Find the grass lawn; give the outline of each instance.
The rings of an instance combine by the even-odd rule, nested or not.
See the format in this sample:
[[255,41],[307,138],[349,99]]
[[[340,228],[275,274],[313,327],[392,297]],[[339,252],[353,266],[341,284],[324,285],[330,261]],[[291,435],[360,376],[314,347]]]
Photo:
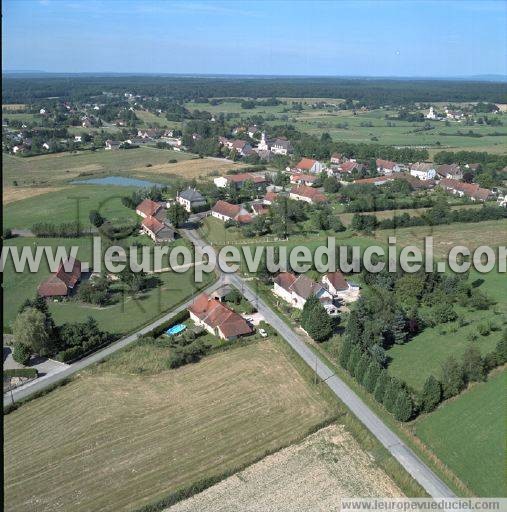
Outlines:
[[130,195],[136,189],[132,187],[89,185],[70,185],[62,189],[53,191],[4,205],[3,212],[3,228],[30,229],[36,222],[50,222],[56,224],[79,221],[84,228],[90,228],[89,214],[91,210],[97,210],[108,220],[121,222],[139,219],[134,210],[126,207],[121,203],[121,197]]
[[490,377],[487,382],[474,384],[472,388],[456,398],[446,403],[432,413],[417,420],[415,426],[416,434],[439,455],[440,459],[450,467],[478,496],[491,497],[507,497],[507,490],[505,478],[505,468],[506,462],[505,453],[506,425],[505,421],[507,373],[505,369]]
[[317,388],[307,382],[297,369],[301,367],[281,341],[264,340],[207,357],[199,363],[146,376],[114,369],[114,357],[92,370],[85,371],[68,384],[26,404],[5,417],[5,498],[11,511],[87,511],[92,510],[113,511],[134,510],[193,483],[251,463],[266,454],[301,438],[311,429],[334,416],[338,407],[321,396]]
[[[157,274],[161,281],[159,287],[153,288],[135,298],[120,296],[120,301],[110,306],[102,307],[81,303],[74,299],[58,303],[51,302],[49,308],[56,323],[60,324],[65,322],[82,321],[88,316],[94,317],[102,328],[117,333],[125,333],[154,319],[177,304],[197,290],[193,277],[193,270],[183,273],[170,272]],[[4,316],[4,327],[12,322],[25,299],[35,297],[38,284],[51,274],[46,263],[42,265],[37,273],[26,272],[16,273],[10,257],[5,267],[3,288],[4,294],[3,312]],[[68,249],[74,245],[79,247],[77,257],[82,261],[91,262],[92,244],[91,238],[57,239],[21,238],[8,240],[8,244],[19,247],[34,244],[53,247],[62,246]],[[204,274],[205,284],[212,281],[214,275]],[[136,237],[140,242],[144,237]]]
[[[460,328],[456,323],[426,329],[407,343],[403,345],[394,345],[387,353],[393,359],[389,366],[389,373],[405,381],[415,388],[421,390],[427,377],[431,374],[440,379],[440,366],[449,356],[453,356],[459,361],[467,347],[473,343],[485,354],[492,351],[501,337],[503,329],[507,323],[507,286],[501,284],[502,277],[497,273],[480,274],[472,270],[469,280],[497,303],[486,311],[471,311],[456,306],[456,310],[469,324]],[[468,333],[477,333],[477,325],[486,321],[490,321],[498,327],[497,331],[491,333],[487,336],[479,336],[476,341],[469,341]],[[441,328],[445,329],[445,333],[440,332]]]

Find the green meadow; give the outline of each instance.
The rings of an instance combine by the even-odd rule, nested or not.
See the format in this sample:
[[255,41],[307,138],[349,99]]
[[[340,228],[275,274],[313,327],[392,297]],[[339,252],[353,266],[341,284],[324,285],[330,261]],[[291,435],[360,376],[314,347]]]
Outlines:
[[[140,147],[126,150],[110,151],[103,150],[91,151],[79,151],[75,153],[60,153],[29,157],[22,157],[10,155],[3,155],[3,186],[12,186],[16,180],[18,186],[45,186],[60,185],[74,179],[84,179],[92,176],[114,174],[127,175],[152,175],[152,169],[159,165],[167,164],[170,159],[181,161],[192,159],[194,155],[181,152],[170,151],[153,147]],[[162,172],[158,179],[164,177]]]
[[55,192],[50,192],[4,205],[3,214],[3,228],[29,229],[34,223],[41,222],[61,223],[79,221],[83,227],[87,228],[91,226],[89,220],[89,211],[98,210],[102,216],[109,220],[114,221],[136,220],[135,211],[124,206],[121,202],[121,197],[129,195],[136,189],[132,187],[88,185],[71,185]]
[[469,389],[454,399],[446,402],[435,411],[417,420],[414,426],[416,433],[460,478],[477,496],[490,497],[507,497],[505,474],[506,461],[505,456],[506,424],[505,420],[507,375],[504,367],[503,371],[498,371],[485,382],[475,384]]
[[[135,296],[121,295],[115,304],[103,307],[82,303],[74,297],[64,302],[50,302],[50,310],[57,324],[85,320],[88,315],[94,317],[101,327],[115,333],[123,333],[128,332],[156,318],[214,279],[212,274],[205,275],[204,283],[195,284],[193,270],[182,273],[168,272],[156,274],[160,281],[157,286]],[[10,257],[6,264],[3,283],[4,301],[3,307],[4,327],[8,327],[15,317],[20,307],[26,299],[35,297],[38,285],[50,275],[50,269],[45,259],[37,272],[16,272]],[[6,241],[6,245],[17,247],[20,251],[25,245],[34,248],[38,246],[57,247],[64,247],[68,252],[72,246],[79,248],[76,257],[82,261],[92,262],[92,239],[87,237],[77,239],[39,238],[17,238]],[[180,245],[183,241],[179,240],[172,245]],[[147,237],[136,237],[136,242]],[[132,240],[126,240],[123,245],[128,245]]]

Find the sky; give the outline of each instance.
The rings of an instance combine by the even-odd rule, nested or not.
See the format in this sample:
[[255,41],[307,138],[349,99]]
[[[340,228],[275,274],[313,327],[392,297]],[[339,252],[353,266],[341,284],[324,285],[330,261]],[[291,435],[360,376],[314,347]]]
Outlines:
[[271,1],[244,2],[239,0],[224,1],[118,0],[2,0],[2,44],[3,70],[37,70],[51,72],[101,72],[219,74],[440,77],[507,74],[507,0],[419,1],[415,0]]

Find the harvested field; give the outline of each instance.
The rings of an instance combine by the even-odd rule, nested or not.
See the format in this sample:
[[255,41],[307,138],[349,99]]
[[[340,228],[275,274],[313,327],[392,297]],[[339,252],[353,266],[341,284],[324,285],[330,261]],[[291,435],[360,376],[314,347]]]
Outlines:
[[81,374],[70,383],[24,405],[4,418],[4,487],[6,510],[28,512],[132,511],[198,481],[243,467],[299,439],[311,429],[335,416],[336,405],[321,396],[317,388],[307,383],[280,342],[264,340],[207,357],[199,363],[150,375],[123,373],[107,362]]
[[340,497],[402,497],[403,493],[385,472],[375,465],[368,454],[342,425],[331,425],[306,438],[303,442],[284,449],[268,457],[197,495],[175,505],[166,510],[172,512],[222,512],[241,510],[245,512],[273,512],[281,510],[323,512],[339,510]]
[[183,161],[171,164],[166,163],[152,166],[151,168],[141,167],[132,170],[142,173],[148,177],[153,174],[160,175],[168,174],[169,175],[175,175],[190,179],[204,177],[216,170],[220,175],[225,174],[227,170],[240,168],[246,166],[237,163],[227,162],[220,159],[204,158]]
[[62,190],[67,187],[57,187],[35,188],[11,187],[5,187],[3,190],[3,203],[4,205],[16,202],[20,200],[26,199],[40,195],[48,193],[56,192]]

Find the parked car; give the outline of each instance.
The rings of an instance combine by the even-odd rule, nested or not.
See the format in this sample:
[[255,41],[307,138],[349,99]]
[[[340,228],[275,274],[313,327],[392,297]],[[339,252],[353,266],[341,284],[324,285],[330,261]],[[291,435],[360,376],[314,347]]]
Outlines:
[[258,331],[262,338],[263,337],[267,337],[268,335],[266,331],[267,330],[265,330],[261,328],[261,329],[258,330]]

